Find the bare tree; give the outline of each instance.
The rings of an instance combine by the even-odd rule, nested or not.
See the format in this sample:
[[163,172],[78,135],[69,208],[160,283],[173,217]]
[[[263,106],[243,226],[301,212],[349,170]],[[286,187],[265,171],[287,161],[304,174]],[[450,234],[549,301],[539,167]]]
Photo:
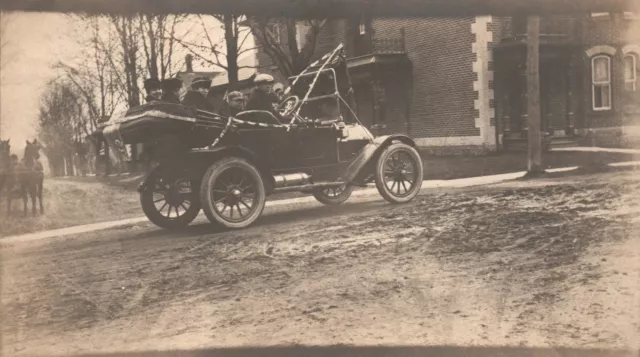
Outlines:
[[135,26],[135,19],[133,15],[118,16],[112,15],[110,19],[115,29],[120,42],[121,48],[122,64],[125,76],[125,88],[127,96],[127,102],[130,107],[135,107],[140,105],[141,99],[141,93],[139,85],[140,79],[138,55],[141,38],[137,26]]
[[7,56],[7,52],[10,42],[8,37],[6,34],[7,29],[10,19],[7,13],[0,11],[0,70],[5,69],[5,68],[9,61],[9,57]]
[[[308,20],[300,22],[293,19],[274,20],[274,19],[259,17],[249,17],[248,22],[252,32],[257,42],[278,68],[285,77],[289,77],[303,71],[311,62],[315,51],[317,38],[327,21],[326,19],[320,20]],[[299,47],[298,38],[299,25],[303,25],[308,28],[301,45]],[[271,24],[276,24],[278,28],[282,29],[285,39],[279,41],[277,34],[272,29]]]
[[250,29],[244,26],[240,26],[245,16],[230,14],[225,14],[221,15],[213,15],[219,24],[219,28],[223,30],[224,36],[222,40],[214,41],[214,36],[211,35],[212,31],[206,23],[203,17],[199,16],[202,33],[207,41],[204,44],[186,40],[182,38],[177,40],[184,48],[201,61],[225,70],[228,76],[229,84],[233,85],[237,83],[239,79],[239,70],[245,68],[252,68],[249,66],[239,66],[238,61],[239,57],[248,52],[255,49],[254,47],[249,48],[246,45],[251,33]]
[[[145,77],[154,77],[162,79],[172,75],[177,62],[174,55],[176,51],[175,35],[184,16],[141,14],[127,16],[71,15],[78,22],[79,32],[74,36],[83,50],[80,55],[71,63],[60,63],[56,66],[66,84],[70,85],[82,103],[82,111],[87,112],[81,118],[75,134],[78,141],[82,136],[94,140],[90,134],[96,130],[100,119],[111,116],[117,108],[137,106],[141,104],[142,94],[142,82]],[[138,146],[134,145],[131,153],[134,158],[138,157]]]
[[[185,15],[157,15],[145,14],[139,16],[138,21],[143,49],[145,56],[145,69],[149,77],[153,77],[163,79],[173,75],[174,61],[174,56],[176,41],[176,34],[178,25],[184,20]],[[179,35],[184,36],[185,32]]]
[[87,114],[82,107],[81,101],[72,84],[65,82],[51,82],[43,95],[39,112],[38,129],[40,140],[44,142],[47,157],[51,166],[51,171],[56,175],[60,175],[64,173],[64,167],[65,163],[70,164],[74,153],[74,140],[78,138],[79,126],[84,121],[82,117]]
[[102,31],[98,17],[83,18],[83,29],[91,29],[90,33],[87,38],[82,40],[81,44],[83,48],[78,60],[73,65],[62,63],[55,64],[55,68],[59,70],[65,82],[70,84],[83,102],[88,114],[86,121],[82,127],[84,133],[89,137],[92,132],[96,130],[99,118],[112,115],[116,107],[127,100],[123,92],[116,89],[120,87],[124,88],[124,83],[117,83],[120,76],[118,71],[114,77],[114,71],[112,67],[112,61],[119,44],[110,33]]

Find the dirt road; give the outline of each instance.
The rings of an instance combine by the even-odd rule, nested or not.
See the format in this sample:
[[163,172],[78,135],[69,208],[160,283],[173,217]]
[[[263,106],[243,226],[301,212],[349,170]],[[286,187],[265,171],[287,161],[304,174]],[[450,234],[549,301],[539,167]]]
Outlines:
[[5,355],[69,355],[92,352],[192,349],[223,346],[328,345],[508,346],[640,349],[640,200],[640,178],[634,173],[612,173],[556,179],[511,182],[473,188],[425,191],[413,204],[392,207],[375,197],[359,197],[340,207],[323,207],[317,204],[270,208],[255,227],[237,232],[216,232],[207,224],[193,226],[181,233],[168,233],[145,224],[80,236],[2,245],[2,347]]

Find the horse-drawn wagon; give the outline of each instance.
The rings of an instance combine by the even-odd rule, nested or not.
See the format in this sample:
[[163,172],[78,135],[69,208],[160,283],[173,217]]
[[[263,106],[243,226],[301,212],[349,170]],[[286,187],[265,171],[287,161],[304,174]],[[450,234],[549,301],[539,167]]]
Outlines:
[[375,137],[360,123],[355,112],[354,97],[343,52],[340,46],[291,79],[277,113],[266,111],[244,111],[233,117],[226,117],[177,104],[153,102],[131,109],[123,116],[112,119],[104,129],[104,136],[124,151],[124,144],[144,143],[149,155],[157,164],[147,175],[139,190],[142,208],[149,220],[163,228],[178,228],[190,224],[202,209],[212,223],[231,228],[242,228],[250,225],[261,215],[268,195],[292,191],[310,194],[323,204],[340,204],[348,199],[355,187],[374,183],[382,197],[393,204],[411,201],[421,189],[423,169],[420,157],[411,138],[401,134]]

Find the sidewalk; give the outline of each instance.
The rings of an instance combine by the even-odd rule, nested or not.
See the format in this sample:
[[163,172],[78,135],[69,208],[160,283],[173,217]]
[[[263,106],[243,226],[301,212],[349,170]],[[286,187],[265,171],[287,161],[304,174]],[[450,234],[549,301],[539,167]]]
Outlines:
[[[8,237],[0,239],[0,245],[31,241],[91,232],[142,223],[149,220],[145,217],[135,218],[77,226]],[[520,178],[526,174],[526,171],[520,171],[505,174],[491,175],[449,180],[423,180],[422,189],[457,188],[474,186],[487,185]],[[305,196],[303,197],[267,201],[266,207],[275,207],[295,204],[310,203],[317,202],[312,196]],[[377,196],[378,193],[375,187],[369,187],[364,189],[354,191],[351,197],[358,197]],[[629,162],[622,162],[609,164],[608,166],[615,167],[629,167],[640,166],[640,161],[633,161]],[[557,168],[545,170],[550,173],[556,173],[577,170],[578,166]],[[377,199],[382,200],[381,196]]]
[[[423,155],[424,169],[424,179],[433,179],[444,180],[512,173],[527,170],[527,152],[504,152],[482,156],[441,156]],[[618,162],[640,161],[640,150],[617,149],[584,147],[555,148],[543,154],[542,160],[543,168],[547,170],[573,166],[589,166],[606,164]]]
[[640,149],[611,148],[597,147],[563,147],[561,148],[552,148],[551,151],[558,152],[600,152],[615,153],[632,154],[636,154],[640,155]]

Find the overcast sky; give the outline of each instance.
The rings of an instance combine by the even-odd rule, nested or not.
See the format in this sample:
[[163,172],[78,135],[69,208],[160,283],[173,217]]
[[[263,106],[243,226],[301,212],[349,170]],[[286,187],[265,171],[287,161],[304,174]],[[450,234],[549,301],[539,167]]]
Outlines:
[[0,92],[1,97],[0,108],[2,124],[2,139],[11,138],[12,148],[18,148],[28,139],[32,139],[35,135],[35,129],[34,124],[37,118],[39,98],[46,84],[54,75],[51,65],[77,50],[73,42],[66,37],[69,30],[69,24],[64,16],[57,14],[32,13],[9,14],[5,35],[9,42],[2,54],[2,59],[5,64],[1,74]]
[[[8,16],[7,32],[2,36],[7,36],[9,43],[6,49],[2,51],[2,61],[6,64],[1,72],[0,95],[0,107],[1,135],[2,139],[11,138],[12,147],[13,151],[20,154],[26,140],[32,140],[36,134],[36,125],[40,98],[48,82],[56,77],[56,73],[51,67],[58,61],[73,61],[74,57],[78,55],[81,49],[72,38],[77,33],[74,29],[73,23],[66,15],[55,13],[13,13]],[[221,70],[218,68],[201,68],[194,62],[194,70]],[[215,31],[209,34],[215,38],[223,33]],[[253,38],[246,45],[253,48]]]

